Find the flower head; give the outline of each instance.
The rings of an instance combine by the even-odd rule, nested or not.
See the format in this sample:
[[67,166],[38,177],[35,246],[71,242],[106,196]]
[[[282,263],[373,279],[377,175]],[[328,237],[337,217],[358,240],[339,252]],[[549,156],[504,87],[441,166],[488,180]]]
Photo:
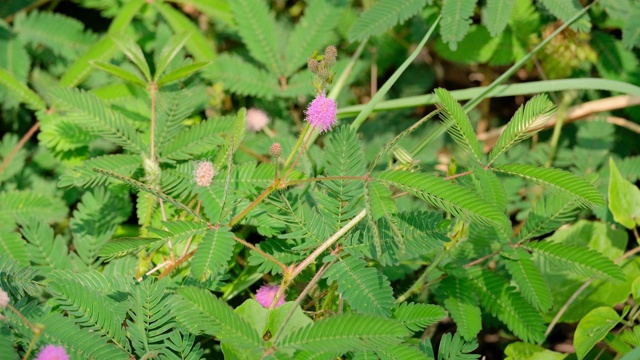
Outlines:
[[69,360],[69,357],[66,352],[64,348],[60,346],[50,345],[46,345],[39,353],[35,360]]
[[267,114],[263,111],[255,108],[252,108],[246,111],[246,129],[253,132],[258,132],[265,128],[269,122],[269,118]]
[[196,164],[196,168],[194,173],[194,177],[196,182],[198,186],[204,187],[208,187],[211,183],[215,173],[213,164],[209,161],[202,160]]
[[282,152],[282,147],[280,143],[276,142],[271,145],[270,150],[271,155],[277,158],[281,156]]
[[316,128],[322,132],[325,132],[331,129],[336,123],[337,105],[333,99],[326,97],[324,93],[320,93],[311,103],[305,112],[306,118],[310,125]]
[[[268,308],[271,304],[276,294],[278,289],[278,285],[263,285],[256,293],[256,299],[263,307]],[[276,306],[277,307],[282,305],[285,301],[284,297],[285,296],[281,297]]]
[[8,295],[4,290],[0,288],[0,308],[3,308],[7,306],[10,300],[9,296]]

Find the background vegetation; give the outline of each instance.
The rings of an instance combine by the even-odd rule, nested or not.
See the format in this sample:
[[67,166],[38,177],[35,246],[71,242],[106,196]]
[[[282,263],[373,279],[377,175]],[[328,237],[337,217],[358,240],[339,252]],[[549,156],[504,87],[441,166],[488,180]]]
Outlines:
[[[640,264],[637,227],[640,223],[640,106],[640,3],[636,0],[361,0],[166,0],[95,0],[49,1],[10,0],[0,3],[0,288],[10,297],[0,322],[0,348],[7,359],[31,359],[48,344],[62,346],[72,359],[337,359],[502,359],[639,358]],[[323,135],[305,123],[305,108],[326,85],[326,96],[338,103],[337,125]],[[328,45],[335,45],[339,54],[329,73],[312,75],[306,67],[310,58],[323,63]],[[267,283],[279,289],[270,307],[256,302],[256,291]],[[197,183],[193,173],[209,160],[216,173],[209,185]],[[245,124],[258,108],[271,118],[265,128]],[[276,141],[282,148],[282,156],[269,150]]]

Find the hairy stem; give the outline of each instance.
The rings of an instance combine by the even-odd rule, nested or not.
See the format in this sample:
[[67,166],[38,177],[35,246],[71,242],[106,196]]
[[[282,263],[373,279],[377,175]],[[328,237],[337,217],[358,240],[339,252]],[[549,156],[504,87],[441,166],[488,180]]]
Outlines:
[[431,264],[427,267],[423,273],[413,285],[399,297],[395,301],[396,304],[400,304],[407,300],[411,296],[420,292],[424,287],[424,283],[427,277],[444,258],[448,251],[444,250],[439,253]]

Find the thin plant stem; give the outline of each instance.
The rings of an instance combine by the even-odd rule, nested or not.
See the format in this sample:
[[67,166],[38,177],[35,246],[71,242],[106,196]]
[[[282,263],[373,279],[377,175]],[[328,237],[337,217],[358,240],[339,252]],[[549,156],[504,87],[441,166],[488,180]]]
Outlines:
[[276,259],[271,255],[263,251],[252,244],[236,236],[233,236],[234,240],[255,251],[272,262],[278,266],[284,271],[288,270],[287,269],[286,265],[285,265]]
[[278,183],[273,183],[267,187],[255,200],[244,209],[229,222],[229,226],[232,227],[238,223],[252,210],[261,202],[272,192],[276,189]]
[[158,90],[156,82],[152,82],[149,86],[149,90],[151,102],[151,112],[150,119],[151,125],[150,138],[150,142],[151,160],[155,163],[155,130],[155,125],[156,118],[155,120],[156,98],[156,91]]
[[366,215],[366,210],[362,210],[362,211],[330,237],[317,248],[298,265],[289,267],[284,273],[283,280],[277,292],[271,305],[274,307],[282,296],[288,287],[299,274],[317,259],[320,255],[360,222]]
[[13,158],[18,152],[33,135],[39,128],[40,124],[39,122],[36,122],[25,134],[16,145],[9,154],[4,160],[0,166],[0,176],[3,172]]
[[303,129],[301,134],[297,141],[292,150],[285,161],[283,169],[286,169],[291,162],[301,146],[311,128],[311,127],[308,123]]
[[[174,262],[172,261],[165,261],[161,263],[145,273],[145,276],[148,276],[154,273],[155,272],[168,264],[170,264]],[[141,277],[137,279],[138,282],[142,282],[143,281],[143,277]]]
[[425,281],[427,277],[439,264],[444,258],[448,251],[444,250],[439,253],[431,264],[427,267],[423,273],[409,289],[396,299],[395,303],[400,304],[407,300],[411,296],[419,292],[423,289]]
[[449,176],[445,177],[444,180],[450,180],[465,176],[473,173],[474,171],[475,170],[470,170],[462,173],[456,174]]
[[339,259],[335,258],[329,263],[324,263],[311,280],[305,287],[298,297],[296,298],[295,303],[291,310],[277,331],[273,341],[275,344],[282,333],[286,325],[294,314],[296,308],[300,305],[302,301],[307,295],[310,291],[313,286],[317,283],[328,269],[331,266]]
[[296,157],[293,163],[288,169],[282,178],[284,181],[293,169],[294,169],[302,155],[306,150],[310,140],[311,136],[311,134],[315,132],[313,128],[307,132],[308,137],[306,135],[303,145],[300,147]]

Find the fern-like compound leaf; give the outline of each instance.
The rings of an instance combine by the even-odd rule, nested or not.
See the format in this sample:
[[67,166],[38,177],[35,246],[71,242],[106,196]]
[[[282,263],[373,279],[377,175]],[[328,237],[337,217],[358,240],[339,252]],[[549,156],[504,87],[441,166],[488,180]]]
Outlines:
[[487,0],[487,4],[486,9],[483,13],[483,22],[489,31],[492,37],[495,37],[499,35],[504,31],[511,16],[511,12],[516,1],[517,0]]
[[39,272],[35,267],[29,266],[23,266],[8,254],[3,252],[0,256],[0,287],[9,294],[12,299],[16,299],[24,298],[26,293],[33,296],[41,292],[40,283],[35,278],[39,276]]
[[351,256],[346,258],[338,260],[324,275],[329,283],[336,281],[338,284],[338,290],[349,304],[356,312],[372,314],[387,317],[391,315],[390,309],[394,306],[394,302],[393,291],[386,276],[375,268],[367,267],[367,262],[356,256]]
[[124,176],[130,177],[141,166],[142,160],[139,155],[114,154],[93,158],[86,160],[78,166],[66,168],[64,172],[60,177],[58,183],[58,187],[69,187],[73,186],[82,187],[95,187],[110,183],[114,181],[112,178],[93,171],[93,168],[101,168],[106,170],[115,171]]
[[394,346],[383,348],[379,348],[375,350],[375,352],[381,360],[406,360],[423,359],[427,359],[426,354],[421,351],[415,346],[407,344],[399,344]]
[[518,259],[505,259],[506,268],[512,276],[521,293],[529,303],[541,311],[546,312],[552,306],[552,299],[550,289],[535,266],[529,253],[521,249],[517,249]]
[[546,95],[537,95],[530,100],[523,106],[518,109],[497,141],[495,146],[492,150],[490,156],[489,163],[491,163],[498,157],[516,144],[530,137],[540,130],[542,125],[547,122],[554,111],[554,104],[548,99]]
[[50,270],[55,269],[66,269],[70,267],[70,263],[68,255],[69,251],[64,238],[61,235],[55,236],[52,228],[47,224],[34,218],[29,218],[23,225],[21,231],[23,235],[28,242],[27,246],[30,258],[33,263],[39,266],[46,267]]
[[411,0],[399,2],[392,0],[382,0],[377,2],[369,9],[362,14],[354,23],[348,33],[348,37],[350,42],[362,41],[370,37],[383,33],[399,23],[404,21],[420,12],[424,7],[427,0]]
[[1,253],[10,257],[16,261],[22,266],[30,264],[29,254],[27,250],[27,243],[22,238],[19,233],[16,232],[14,226],[6,224],[0,224],[0,253]]
[[428,326],[438,322],[447,316],[447,315],[443,308],[437,305],[408,303],[404,303],[399,305],[393,309],[393,318],[401,322],[410,330],[415,332],[424,330]]
[[202,333],[215,336],[223,342],[227,342],[241,349],[251,351],[260,351],[265,344],[262,339],[260,333],[223,301],[214,296],[208,290],[190,287],[185,287],[178,290],[176,295],[172,298],[172,310],[180,324],[181,324],[192,333],[197,335]]
[[[541,0],[541,3],[555,16],[562,21],[566,22],[573,17],[577,13],[583,9],[578,0]],[[583,32],[589,32],[591,28],[591,23],[587,15],[584,15],[578,19],[570,26],[573,30]]]
[[178,330],[174,330],[164,342],[166,348],[171,351],[164,350],[160,355],[160,360],[202,360],[203,351],[200,346],[200,343],[196,343],[194,335],[188,334],[181,334]]
[[514,164],[497,167],[493,169],[496,171],[520,177],[538,184],[572,201],[576,201],[581,206],[587,208],[605,204],[603,196],[595,187],[585,180],[569,172],[563,170],[552,168],[544,168],[533,165]]
[[115,344],[129,352],[129,343],[126,337],[126,330],[122,325],[125,319],[127,307],[127,288],[124,278],[107,278],[101,273],[94,271],[79,274],[69,271],[56,271],[50,274],[48,288],[54,295],[53,300],[64,311],[72,317],[77,324],[90,330],[94,330],[107,337]]
[[467,189],[437,177],[422,173],[406,171],[387,171],[380,174],[378,178],[387,182],[392,185],[412,194],[432,205],[470,222],[477,221],[482,224],[490,226],[499,226],[505,233],[510,227],[510,223],[504,212],[491,203],[489,203],[473,192]]
[[86,52],[96,40],[96,36],[89,31],[84,30],[84,24],[76,19],[52,12],[42,12],[37,10],[26,13],[22,12],[17,15],[15,21],[14,30],[22,42],[32,44],[36,46],[43,46],[48,48],[55,54],[70,60],[74,60],[80,55]]
[[269,8],[264,0],[239,0],[230,2],[232,12],[238,24],[242,24],[238,30],[243,41],[253,58],[266,66],[270,71],[279,76],[285,73],[277,40],[277,36],[275,20],[269,12]]
[[444,301],[444,307],[448,310],[451,317],[456,324],[458,333],[465,339],[469,341],[476,338],[482,327],[481,311],[474,293],[472,283],[466,278],[461,278],[450,276],[441,281],[441,286],[447,297]]
[[160,281],[155,280],[151,278],[146,278],[142,282],[134,284],[131,288],[131,296],[129,297],[127,326],[128,334],[134,349],[138,356],[143,356],[154,350],[162,349],[164,346],[164,341],[169,335],[168,331],[175,327],[172,314],[170,310],[172,307],[166,287],[168,283],[167,279]]
[[542,197],[530,212],[527,218],[524,226],[516,238],[519,240],[528,239],[546,234],[559,228],[560,226],[571,223],[576,218],[579,209],[576,204],[570,201],[564,201],[564,199],[557,197]]
[[624,280],[625,276],[619,266],[614,263],[608,258],[598,252],[585,247],[575,246],[544,241],[542,242],[532,242],[527,245],[528,249],[540,255],[564,266],[568,266],[570,270],[579,275],[587,277],[596,277],[602,279],[609,279]]
[[100,136],[111,142],[124,148],[139,153],[145,153],[147,150],[139,134],[123,115],[114,111],[108,107],[99,98],[92,94],[81,90],[58,87],[54,87],[47,93],[60,110],[65,112],[67,116],[87,131],[95,135]]
[[440,26],[440,31],[443,41],[449,44],[449,46],[452,51],[456,51],[457,47],[457,43],[463,39],[469,30],[471,19],[477,0],[443,0],[442,13],[441,11],[442,20]]
[[128,255],[137,253],[149,245],[157,245],[161,243],[164,244],[164,240],[156,238],[131,237],[127,238],[119,238],[110,240],[106,242],[99,251],[98,254],[104,261],[108,261]]
[[210,274],[214,274],[222,272],[227,268],[227,264],[233,253],[233,248],[235,244],[234,236],[228,227],[222,227],[209,230],[205,235],[198,247],[193,259],[191,266],[191,272],[193,276],[200,279],[204,279],[208,278]]
[[32,218],[45,222],[58,221],[67,215],[68,209],[62,200],[48,194],[46,195],[31,191],[12,191],[10,192],[4,192],[0,193],[0,221],[7,223],[15,221],[24,222],[25,219]]
[[344,314],[325,318],[297,330],[276,342],[276,346],[288,349],[298,349],[317,352],[334,352],[338,354],[342,354],[349,351],[381,348],[385,348],[399,344],[410,333],[404,325],[395,321],[370,315],[352,314]]
[[234,55],[223,54],[217,58],[215,62],[204,71],[203,75],[209,79],[222,82],[225,86],[225,88],[239,95],[246,95],[266,98],[270,99],[279,94],[279,90],[272,75],[266,71],[252,64],[247,62],[238,56]]
[[208,229],[208,225],[203,222],[199,222],[179,220],[173,221],[163,221],[162,223],[166,230],[157,229],[149,227],[148,230],[162,238],[165,243],[170,242],[174,245],[195,236],[202,236]]
[[36,110],[43,110],[47,107],[45,102],[34,92],[27,86],[15,78],[14,74],[0,67],[0,84],[8,89],[12,94],[16,96],[31,109]]
[[474,130],[468,117],[462,107],[448,91],[442,88],[438,88],[434,90],[440,101],[439,106],[441,110],[440,115],[443,120],[444,124],[448,129],[453,139],[468,153],[473,156],[477,163],[482,163],[482,152]]
[[473,169],[472,177],[475,181],[474,182],[476,191],[486,200],[496,205],[500,209],[506,209],[507,201],[504,186],[495,173],[490,170],[486,170],[482,167],[476,165]]
[[480,293],[481,303],[492,315],[496,316],[516,335],[525,341],[539,342],[544,339],[545,324],[543,320],[536,309],[527,303],[523,297],[501,277],[494,273],[476,268],[474,268],[472,281]]
[[112,342],[108,342],[108,338],[101,336],[96,332],[88,329],[82,329],[69,318],[59,313],[51,313],[39,322],[45,327],[39,340],[46,344],[58,344],[64,347],[72,359],[78,359],[97,360],[106,359],[128,359],[131,354]]

